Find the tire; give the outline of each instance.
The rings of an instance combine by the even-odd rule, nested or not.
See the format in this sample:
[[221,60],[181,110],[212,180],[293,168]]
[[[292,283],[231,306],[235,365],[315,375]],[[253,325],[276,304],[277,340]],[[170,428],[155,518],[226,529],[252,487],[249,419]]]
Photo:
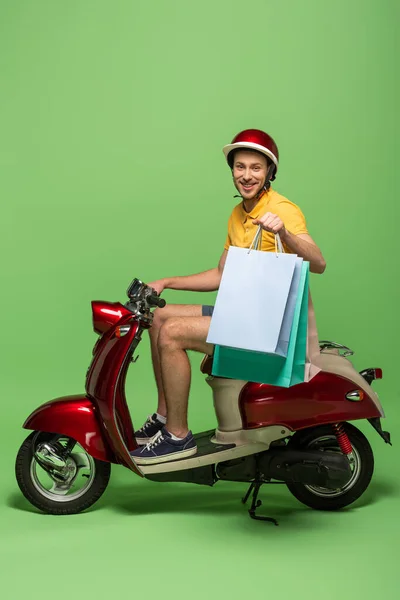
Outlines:
[[[16,459],[15,472],[18,485],[25,498],[34,506],[45,513],[57,515],[66,515],[79,513],[89,508],[102,496],[109,482],[111,470],[111,465],[92,457],[82,449],[80,453],[72,452],[68,458],[71,475],[71,482],[66,483],[58,481],[46,470],[41,467],[35,456],[36,449],[40,443],[56,440],[58,446],[71,439],[65,436],[39,432],[32,432],[21,446]],[[42,483],[42,479],[47,479],[52,487],[48,490],[46,485]],[[73,490],[77,483],[83,483],[81,489]]]
[[[355,502],[366,490],[371,480],[374,469],[374,457],[370,444],[362,432],[349,423],[342,423],[352,445],[355,459],[352,476],[346,485],[337,490],[333,490],[297,483],[288,483],[287,486],[290,492],[302,503],[316,510],[338,510]],[[331,425],[327,425],[297,432],[289,440],[288,447],[296,448],[317,447],[333,450],[341,451]],[[328,443],[331,438],[332,444]]]

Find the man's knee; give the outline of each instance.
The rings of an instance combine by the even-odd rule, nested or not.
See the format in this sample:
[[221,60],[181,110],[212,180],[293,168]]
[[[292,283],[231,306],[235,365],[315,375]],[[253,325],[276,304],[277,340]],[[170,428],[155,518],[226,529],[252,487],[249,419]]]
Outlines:
[[163,319],[163,315],[162,313],[163,309],[157,308],[153,313],[153,319],[152,326],[150,329],[150,333],[155,329],[159,329],[165,319]]
[[172,317],[174,312],[173,305],[168,305],[163,308],[157,308],[153,313],[153,318],[152,329],[160,329],[167,319]]
[[171,348],[174,342],[178,340],[182,335],[182,323],[180,317],[170,317],[165,320],[162,324],[159,334],[158,339],[158,346],[159,350]]

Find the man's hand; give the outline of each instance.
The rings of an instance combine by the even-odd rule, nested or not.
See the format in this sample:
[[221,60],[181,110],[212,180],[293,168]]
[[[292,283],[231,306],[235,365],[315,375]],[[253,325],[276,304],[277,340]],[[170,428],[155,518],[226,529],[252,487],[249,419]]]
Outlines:
[[157,293],[159,295],[166,289],[167,285],[167,280],[165,279],[160,279],[162,280],[157,280],[153,282],[146,284],[150,287],[154,289]]
[[253,224],[257,225],[261,225],[262,229],[271,233],[275,234],[279,233],[281,237],[285,237],[286,231],[283,221],[276,215],[268,211],[265,215],[258,219],[252,220]]

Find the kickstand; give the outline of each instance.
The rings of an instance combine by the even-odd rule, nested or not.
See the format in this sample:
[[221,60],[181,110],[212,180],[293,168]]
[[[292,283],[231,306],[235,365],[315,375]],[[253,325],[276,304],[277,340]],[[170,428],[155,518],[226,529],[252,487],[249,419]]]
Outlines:
[[253,492],[252,497],[252,501],[251,506],[249,510],[249,514],[252,519],[266,521],[271,522],[278,526],[278,522],[275,519],[268,517],[256,515],[256,509],[262,505],[262,501],[257,499],[262,483],[258,482],[252,482],[245,496],[242,500],[242,502],[244,505],[247,501],[251,493]]

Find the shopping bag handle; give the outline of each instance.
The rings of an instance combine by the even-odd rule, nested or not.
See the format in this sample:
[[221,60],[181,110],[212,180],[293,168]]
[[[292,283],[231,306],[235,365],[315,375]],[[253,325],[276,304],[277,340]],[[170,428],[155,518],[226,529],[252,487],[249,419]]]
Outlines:
[[[262,229],[261,225],[259,225],[257,231],[251,244],[249,249],[248,254],[250,253],[252,249],[257,250],[260,245],[261,249]],[[275,251],[276,255],[279,253],[284,253],[285,251],[283,247],[279,233],[274,235],[275,247]]]

